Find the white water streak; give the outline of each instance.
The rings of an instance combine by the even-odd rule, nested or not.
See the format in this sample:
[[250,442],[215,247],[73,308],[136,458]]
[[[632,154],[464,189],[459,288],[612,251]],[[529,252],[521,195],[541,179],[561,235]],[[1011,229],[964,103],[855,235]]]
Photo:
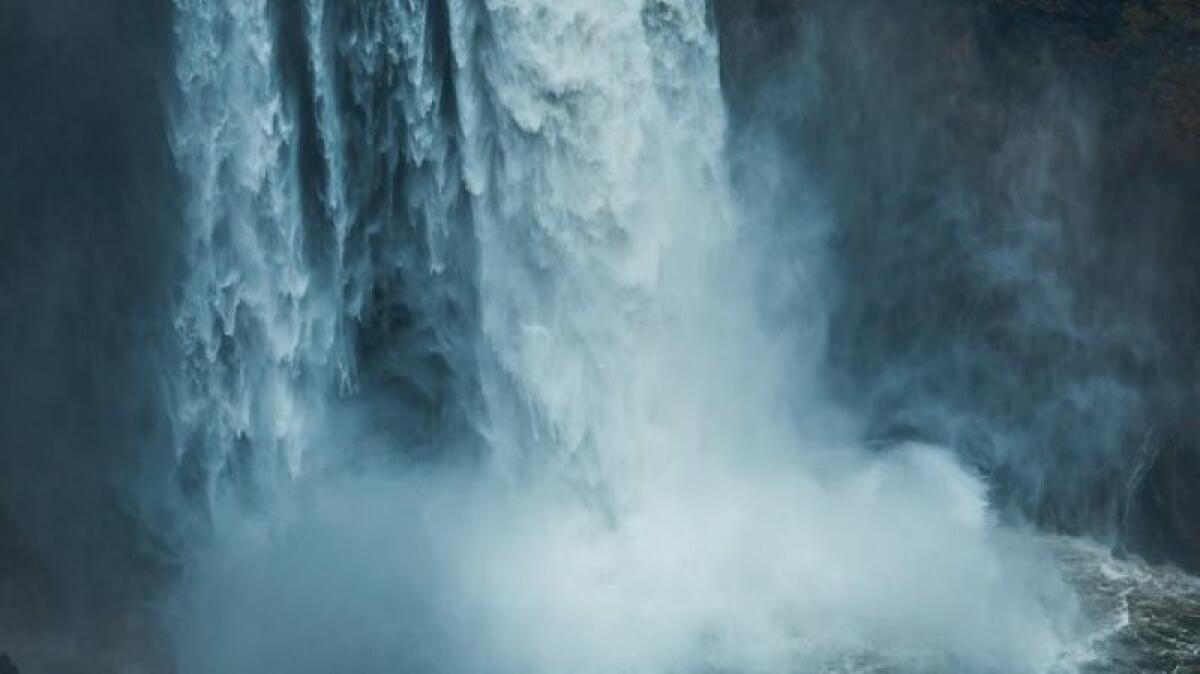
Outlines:
[[267,0],[178,0],[177,5],[179,112],[173,126],[173,147],[187,183],[187,275],[180,295],[176,329],[186,358],[176,408],[181,450],[202,456],[211,481],[228,467],[239,447],[250,446],[258,463],[284,462],[292,474],[298,472],[313,429],[320,421],[325,371],[332,357],[336,317],[314,284],[314,273],[305,258],[305,232],[297,174],[295,117],[278,75],[274,21]]

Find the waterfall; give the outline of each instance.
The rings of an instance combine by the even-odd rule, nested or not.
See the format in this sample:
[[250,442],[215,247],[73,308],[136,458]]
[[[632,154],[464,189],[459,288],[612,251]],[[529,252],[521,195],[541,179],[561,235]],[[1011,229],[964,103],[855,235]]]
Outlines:
[[[715,41],[707,25],[704,1],[642,1],[604,2],[464,3],[452,21],[456,60],[456,89],[462,120],[465,173],[478,239],[484,391],[489,410],[489,441],[505,471],[539,459],[570,466],[575,476],[592,483],[653,447],[651,411],[668,396],[667,350],[703,340],[698,306],[706,297],[714,251],[732,231],[721,158],[724,117],[717,76]],[[685,323],[697,334],[679,333]]]
[[180,454],[197,463],[207,490],[217,487],[221,477],[253,464],[282,465],[286,474],[296,475],[322,413],[326,382],[341,360],[335,350],[337,318],[329,289],[320,285],[321,272],[309,262],[297,162],[298,138],[294,101],[282,84],[277,65],[278,42],[271,7],[267,1],[181,0],[177,5],[177,76],[181,94],[173,130],[173,147],[187,187],[185,251],[188,270],[180,291],[176,324],[183,360],[175,402]]
[[[364,2],[347,5],[311,0],[304,6],[309,91],[314,109],[312,120],[302,120],[298,102],[303,94],[281,74],[280,6],[264,1],[180,0],[177,4],[177,78],[180,93],[172,142],[187,188],[186,276],[178,303],[176,326],[183,359],[175,405],[179,453],[209,493],[229,482],[290,481],[302,472],[305,458],[336,453],[338,442],[323,431],[330,406],[358,390],[358,359],[398,360],[392,339],[428,342],[411,348],[410,361],[461,350],[445,332],[465,312],[454,274],[444,273],[447,260],[463,254],[446,243],[463,191],[451,156],[454,132],[442,109],[443,82],[435,64],[429,3]],[[315,136],[321,163],[319,179],[304,174],[299,152],[306,135]],[[416,313],[418,335],[394,334],[386,323],[396,311]],[[374,346],[363,347],[359,331],[373,329]],[[406,363],[404,374],[433,365]]]
[[[187,266],[175,318],[181,356],[174,409],[182,464],[198,469],[207,507],[224,513],[180,592],[177,629],[185,671],[784,671],[838,667],[1042,671],[1062,663],[1073,619],[1070,596],[1027,539],[992,522],[984,485],[939,448],[912,446],[879,458],[863,450],[817,405],[798,416],[792,399],[819,399],[811,368],[791,363],[797,335],[767,329],[760,306],[763,263],[786,258],[767,229],[753,226],[728,177],[717,45],[706,0],[308,0],[304,5],[251,0],[177,0],[178,99],[173,144],[187,187]],[[266,485],[279,503],[248,509],[226,495]]]
[[[671,339],[701,341],[677,330],[706,331],[701,314],[717,249],[733,232],[721,154],[724,116],[717,74],[717,53],[704,2],[450,4],[445,10],[452,61],[442,73],[432,48],[434,9],[424,2],[363,2],[347,8],[310,0],[305,11],[311,94],[323,176],[314,187],[300,177],[297,94],[287,90],[278,71],[279,38],[268,3],[180,2],[178,16],[180,105],[174,146],[189,187],[188,273],[176,320],[186,364],[177,409],[182,453],[202,453],[212,482],[238,460],[284,462],[293,478],[300,469],[330,397],[354,393],[354,328],[383,301],[371,292],[397,268],[417,268],[429,286],[412,292],[428,299],[443,286],[451,236],[475,238],[481,328],[476,345],[487,418],[480,422],[497,461],[511,471],[532,454],[567,463],[592,463],[638,454],[654,386]],[[304,189],[314,189],[322,211],[305,211]],[[458,119],[444,114],[450,80]]]

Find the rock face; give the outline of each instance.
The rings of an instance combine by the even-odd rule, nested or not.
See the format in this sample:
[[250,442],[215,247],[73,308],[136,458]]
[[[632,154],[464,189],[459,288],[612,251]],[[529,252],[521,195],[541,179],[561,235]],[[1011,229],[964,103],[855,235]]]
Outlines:
[[9,657],[7,654],[0,653],[0,674],[19,674],[19,670]]
[[735,147],[768,135],[778,149],[780,173],[806,175],[793,189],[812,191],[833,252],[828,273],[828,378],[832,392],[869,419],[872,436],[881,442],[916,436],[952,445],[997,484],[996,500],[1010,513],[1061,531],[1096,535],[1147,555],[1200,570],[1200,426],[1193,420],[1200,403],[1200,271],[1194,261],[1200,253],[1200,143],[1194,134],[1199,113],[1200,4],[1167,0],[1009,0],[943,1],[723,0],[716,7]]
[[150,534],[165,505],[158,493],[171,490],[174,459],[165,440],[166,420],[160,406],[155,333],[171,327],[161,311],[172,291],[175,173],[167,144],[162,83],[170,73],[171,0],[75,2],[71,0],[19,0],[0,4],[0,86],[6,98],[0,137],[0,368],[5,374],[0,383],[0,644],[26,671],[103,671],[96,656],[79,668],[45,666],[43,658],[64,658],[62,647],[41,647],[37,640],[68,632],[82,642],[82,631],[109,629],[107,615],[118,607],[142,605],[154,582],[161,547]]
[[1200,154],[1200,4],[1186,0],[989,0],[1009,19],[1048,33],[1073,33],[1083,38],[1084,48],[1079,55],[1106,61],[1114,79],[1125,90],[1121,102],[1130,109],[1145,105],[1150,109],[1167,141],[1194,157]]

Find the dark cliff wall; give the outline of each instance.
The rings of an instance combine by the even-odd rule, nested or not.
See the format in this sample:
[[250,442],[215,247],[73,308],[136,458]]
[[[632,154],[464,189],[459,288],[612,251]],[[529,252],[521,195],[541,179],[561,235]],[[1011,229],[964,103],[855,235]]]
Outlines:
[[996,499],[1007,511],[1057,529],[1106,537],[1153,557],[1200,569],[1199,493],[1200,453],[1196,352],[1200,342],[1200,275],[1194,262],[1200,250],[1200,143],[1196,137],[1198,13],[1195,3],[1162,1],[926,1],[727,0],[716,5],[735,146],[768,128],[784,149],[781,170],[801,172],[831,221],[829,380],[831,392],[871,420],[870,439],[881,443],[913,436],[949,443],[996,480]]
[[0,4],[0,271],[0,565],[0,650],[15,649],[14,624],[42,635],[55,628],[42,620],[100,622],[109,633],[124,629],[115,614],[94,621],[86,616],[114,611],[149,592],[148,569],[162,562],[154,531],[170,486],[171,458],[157,377],[159,333],[171,328],[162,311],[172,290],[173,241],[178,232],[175,175],[167,143],[161,85],[171,76],[169,0],[20,0]]

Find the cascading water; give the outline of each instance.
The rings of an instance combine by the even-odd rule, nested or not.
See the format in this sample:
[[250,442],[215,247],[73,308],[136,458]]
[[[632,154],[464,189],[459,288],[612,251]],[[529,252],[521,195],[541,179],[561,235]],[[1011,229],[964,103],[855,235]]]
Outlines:
[[[753,671],[918,669],[1043,672],[1067,668],[1074,656],[1072,597],[1025,536],[992,524],[982,484],[934,447],[911,447],[880,458],[856,449],[825,407],[796,415],[791,397],[819,398],[815,381],[795,381],[788,335],[771,334],[760,317],[758,268],[772,235],[747,221],[727,178],[716,42],[704,0],[376,0],[283,7],[260,0],[176,0],[180,103],[174,126],[176,154],[189,191],[188,274],[177,305],[182,359],[175,407],[181,457],[197,465],[210,508],[243,514],[215,522],[212,545],[198,552],[177,606],[176,635],[184,671]],[[445,452],[425,462],[349,462],[362,437],[397,457],[450,436],[475,438],[482,466]],[[300,10],[307,78],[296,83],[283,75],[281,25]],[[279,502],[252,513],[228,502],[228,485],[272,485]],[[433,411],[421,421],[376,425],[378,409],[410,407],[416,400]],[[316,147],[318,170],[303,159],[305,147]]]
[[572,463],[593,484],[620,482],[627,463],[646,461],[657,442],[652,433],[671,430],[670,376],[680,363],[669,357],[707,340],[700,312],[711,297],[710,267],[731,230],[720,157],[723,116],[716,74],[716,44],[707,29],[704,2],[504,3],[454,16],[458,98],[463,119],[465,173],[479,240],[479,278],[485,394],[490,411],[488,440],[507,465],[524,458]]
[[329,293],[318,286],[320,272],[309,262],[296,154],[298,142],[294,107],[278,73],[274,17],[266,0],[229,3],[199,0],[177,3],[178,75],[182,96],[174,128],[173,145],[188,188],[187,278],[182,289],[176,323],[184,359],[175,404],[181,456],[199,463],[200,480],[208,489],[250,467],[237,464],[264,464],[270,469],[254,472],[267,476],[280,464],[293,476],[302,470],[302,457],[320,420],[325,384],[340,362],[334,350],[338,318]]
[[[362,383],[356,374],[359,358],[371,359],[374,373],[431,366],[410,361],[455,350],[445,333],[461,313],[454,275],[441,272],[454,253],[445,242],[462,190],[451,157],[452,132],[442,120],[442,88],[428,36],[433,31],[425,4],[361,3],[338,5],[312,0],[305,9],[313,120],[301,119],[298,93],[289,89],[280,68],[279,8],[268,2],[247,3],[200,0],[177,2],[178,78],[181,94],[174,126],[174,151],[187,183],[189,235],[185,244],[189,270],[178,305],[177,329],[185,362],[175,405],[181,457],[198,466],[196,480],[211,491],[224,482],[274,481],[282,464],[289,479],[297,476],[303,459],[333,453],[332,446],[312,457],[313,445],[330,444],[323,415],[338,396],[350,396]],[[418,355],[397,354],[392,344],[364,344],[357,330],[373,318],[384,320],[399,310],[417,314],[416,336],[384,333],[374,340],[405,337]],[[300,153],[305,134],[315,135],[323,167],[319,180],[303,177]],[[425,246],[413,245],[416,232],[425,232]]]

